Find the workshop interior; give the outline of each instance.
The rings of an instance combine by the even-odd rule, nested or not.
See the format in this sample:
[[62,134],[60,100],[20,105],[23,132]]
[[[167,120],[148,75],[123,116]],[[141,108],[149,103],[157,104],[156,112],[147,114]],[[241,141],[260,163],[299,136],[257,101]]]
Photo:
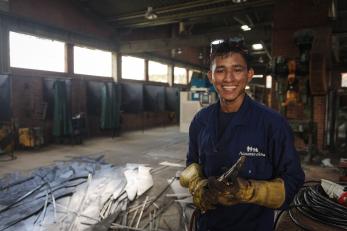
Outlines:
[[[145,1],[85,0],[0,0],[0,230],[189,230],[194,207],[188,190],[179,186],[179,174],[186,166],[189,126],[196,113],[220,100],[209,78],[211,44],[218,44],[225,39],[243,41],[252,57],[253,78],[246,87],[246,93],[254,100],[276,111],[286,118],[293,132],[295,146],[306,176],[305,183],[288,209],[276,212],[274,230],[347,230],[347,0],[149,0]],[[221,178],[235,173],[228,171]]]

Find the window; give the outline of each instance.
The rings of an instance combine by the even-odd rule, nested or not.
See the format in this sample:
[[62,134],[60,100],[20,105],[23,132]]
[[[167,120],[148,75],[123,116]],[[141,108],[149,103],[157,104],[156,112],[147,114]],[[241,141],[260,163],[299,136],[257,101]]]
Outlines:
[[38,37],[30,35],[18,33],[10,31],[9,35],[10,51],[10,66],[15,67],[49,71],[64,72],[65,70],[65,43],[59,41],[48,39]]
[[148,73],[149,81],[160,82],[164,83],[168,83],[169,71],[168,65],[163,64],[158,62],[150,61],[148,63]]
[[341,73],[341,87],[347,87],[347,73]]
[[112,77],[112,52],[95,49],[86,48],[84,47],[74,46],[74,73],[79,74]]
[[124,79],[141,80],[145,80],[145,63],[144,59],[134,57],[130,56],[122,56],[122,78]]
[[201,75],[201,72],[197,70],[189,69],[188,74],[188,79],[189,77],[188,82],[191,82],[191,80],[193,76],[193,73],[195,76],[198,72],[199,75]]
[[187,72],[185,68],[175,67],[174,68],[174,83],[177,84],[187,84]]

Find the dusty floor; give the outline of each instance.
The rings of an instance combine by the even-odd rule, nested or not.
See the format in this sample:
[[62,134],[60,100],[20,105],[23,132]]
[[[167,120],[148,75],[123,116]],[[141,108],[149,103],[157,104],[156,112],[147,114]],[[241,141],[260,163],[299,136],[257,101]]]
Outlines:
[[[179,133],[178,127],[162,127],[159,128],[136,132],[123,133],[120,137],[113,138],[95,138],[87,140],[81,145],[50,145],[39,149],[28,151],[19,151],[15,153],[16,159],[12,161],[2,161],[4,157],[0,156],[0,176],[15,171],[29,171],[40,166],[51,165],[54,161],[68,159],[69,157],[85,155],[104,155],[106,161],[116,165],[122,165],[128,163],[136,163],[147,164],[153,168],[158,168],[160,162],[167,161],[184,164],[187,147],[187,134]],[[147,193],[151,196],[156,196],[168,185],[167,181],[170,177],[175,176],[176,172],[183,168],[175,167],[167,167],[157,172],[153,175],[154,179],[154,187]],[[173,204],[163,215],[163,230],[183,230],[180,206]],[[322,178],[338,181],[339,172],[334,168],[323,168],[318,166],[304,165],[306,176],[306,180],[318,180]],[[284,215],[279,224],[277,230],[300,230],[289,220],[288,216]],[[334,230],[334,229],[316,224],[306,219],[301,219],[305,222],[309,223],[314,230]],[[158,204],[165,203],[165,195],[158,200]],[[144,197],[138,199],[138,201],[143,201]],[[164,193],[173,193],[169,190]]]

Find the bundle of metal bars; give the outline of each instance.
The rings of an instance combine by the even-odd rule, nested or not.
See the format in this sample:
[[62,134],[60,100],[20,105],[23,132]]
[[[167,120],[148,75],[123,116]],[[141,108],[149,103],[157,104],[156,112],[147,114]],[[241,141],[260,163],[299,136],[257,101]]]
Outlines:
[[[124,175],[124,167],[118,167],[112,166],[103,162],[101,157],[95,158],[90,158],[85,157],[73,159],[71,161],[59,162],[52,166],[37,169],[31,172],[30,176],[22,176],[17,173],[6,176],[0,180],[0,230],[85,230],[100,223],[107,218],[116,216],[127,203],[127,199],[124,190],[126,183]],[[102,228],[106,231],[113,221],[111,220],[108,227]]]
[[[149,230],[160,231],[160,216],[173,204],[174,200],[170,199],[158,205],[158,200],[174,181],[173,177],[155,198],[146,197],[140,204],[139,200],[135,200],[130,207],[126,187],[127,183],[124,172],[135,168],[133,164],[122,166],[113,166],[102,161],[102,156],[95,158],[85,157],[73,158],[68,161],[61,161],[52,166],[39,168],[24,176],[17,173],[6,176],[0,180],[0,230],[31,230],[107,230],[111,229],[118,230]],[[171,230],[164,220],[167,229]]]

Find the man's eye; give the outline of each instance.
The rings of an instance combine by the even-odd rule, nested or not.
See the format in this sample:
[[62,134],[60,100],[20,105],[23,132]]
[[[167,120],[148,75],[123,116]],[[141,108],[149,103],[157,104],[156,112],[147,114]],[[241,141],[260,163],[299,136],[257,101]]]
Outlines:
[[216,69],[215,72],[220,73],[224,72],[224,69]]
[[235,71],[233,72],[239,73],[243,71],[243,69],[241,68],[237,68],[233,70]]

